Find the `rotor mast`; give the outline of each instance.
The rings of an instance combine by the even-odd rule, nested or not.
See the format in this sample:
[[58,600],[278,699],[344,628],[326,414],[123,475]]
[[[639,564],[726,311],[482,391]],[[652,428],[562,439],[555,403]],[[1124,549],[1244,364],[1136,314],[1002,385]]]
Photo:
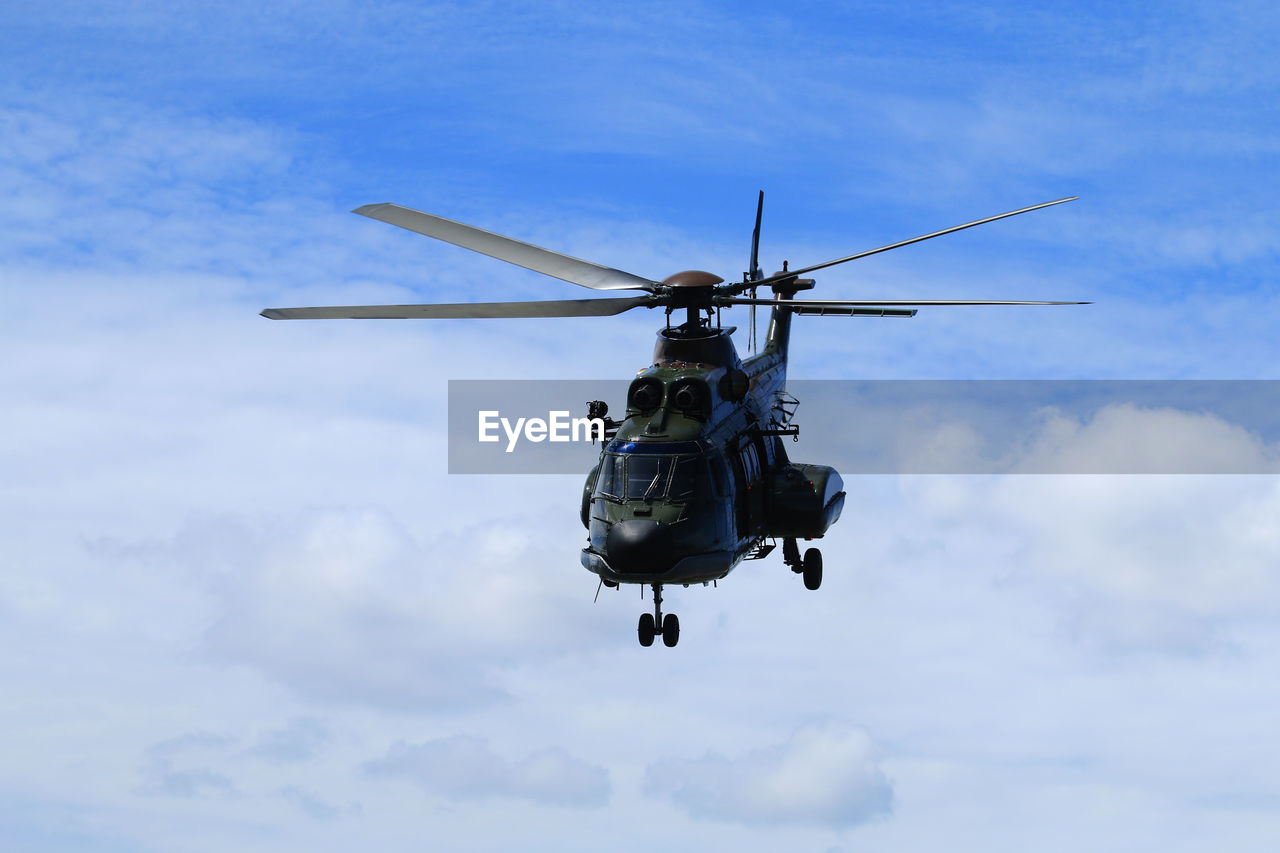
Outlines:
[[[709,318],[715,307],[716,285],[721,284],[724,279],[712,273],[698,270],[687,270],[672,275],[660,282],[660,293],[666,294],[668,301],[667,313],[682,308],[686,310],[686,322],[680,327],[691,335],[709,326]],[[708,320],[704,321],[701,314],[705,311],[708,315]]]

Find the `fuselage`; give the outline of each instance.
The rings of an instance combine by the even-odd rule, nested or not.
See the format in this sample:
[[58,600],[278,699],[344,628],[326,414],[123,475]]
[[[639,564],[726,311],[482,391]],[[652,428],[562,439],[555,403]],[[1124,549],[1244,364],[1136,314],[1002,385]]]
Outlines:
[[[787,308],[774,308],[764,351],[745,362],[739,358],[727,329],[670,327],[659,332],[653,364],[638,373],[628,392],[626,418],[602,450],[600,461],[588,476],[583,495],[583,521],[588,530],[588,543],[582,554],[582,565],[611,583],[697,583],[721,579],[770,534],[770,496],[791,466],[775,432],[786,423],[777,406],[785,390],[786,348],[790,317]],[[826,468],[834,478],[822,477],[820,501],[829,506],[827,525],[838,515],[843,499],[838,475]]]

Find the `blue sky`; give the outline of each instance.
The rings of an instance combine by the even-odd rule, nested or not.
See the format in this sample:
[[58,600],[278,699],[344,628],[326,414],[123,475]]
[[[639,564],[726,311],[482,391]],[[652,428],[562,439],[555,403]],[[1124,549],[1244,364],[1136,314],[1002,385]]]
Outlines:
[[[577,289],[347,213],[361,204],[392,200],[654,278],[692,267],[736,278],[745,263],[756,190],[765,189],[764,265],[812,263],[1068,193],[1081,200],[823,272],[817,293],[829,297],[1094,299],[1084,308],[929,310],[908,321],[809,320],[797,334],[792,375],[805,378],[1275,379],[1275,313],[1278,15],[1271,4],[692,4],[505,4],[8,3],[0,46],[0,384],[0,568],[0,829],[30,850],[417,849],[786,848],[809,849],[1273,850],[1280,834],[1275,726],[1280,494],[1272,477],[870,477],[850,479],[845,516],[827,539],[824,589],[810,594],[775,561],[743,567],[718,588],[670,591],[685,633],[677,650],[638,648],[634,590],[600,596],[577,560],[579,477],[447,477],[443,445],[448,378],[621,378],[646,363],[657,318],[449,324],[271,323],[256,315],[266,305],[579,297]],[[1079,459],[1115,453],[1095,423],[1052,437]],[[1166,411],[1194,442],[1203,423]]]

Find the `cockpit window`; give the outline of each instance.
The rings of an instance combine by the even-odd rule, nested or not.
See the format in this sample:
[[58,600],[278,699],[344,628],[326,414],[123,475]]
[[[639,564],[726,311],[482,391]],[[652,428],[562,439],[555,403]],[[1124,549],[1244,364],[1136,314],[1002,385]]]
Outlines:
[[686,498],[694,492],[697,475],[700,466],[698,458],[690,456],[677,458],[669,488],[669,496],[674,499]]
[[657,455],[604,453],[596,485],[596,495],[619,499],[646,500],[668,499],[685,501],[695,490],[701,468],[699,457],[687,455]]
[[629,499],[662,497],[666,491],[666,479],[669,475],[671,458],[667,457],[632,455],[628,457],[626,495]]

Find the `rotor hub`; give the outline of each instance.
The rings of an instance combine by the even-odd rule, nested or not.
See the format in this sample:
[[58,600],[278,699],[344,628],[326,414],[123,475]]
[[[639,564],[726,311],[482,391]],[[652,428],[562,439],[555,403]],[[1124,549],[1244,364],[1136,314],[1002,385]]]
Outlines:
[[690,308],[708,310],[712,308],[712,299],[715,294],[715,286],[723,282],[722,278],[711,273],[697,270],[687,270],[672,275],[660,282],[668,299],[667,304],[672,309]]
[[659,284],[673,288],[708,288],[723,282],[724,279],[710,272],[694,270],[687,270],[670,275]]

